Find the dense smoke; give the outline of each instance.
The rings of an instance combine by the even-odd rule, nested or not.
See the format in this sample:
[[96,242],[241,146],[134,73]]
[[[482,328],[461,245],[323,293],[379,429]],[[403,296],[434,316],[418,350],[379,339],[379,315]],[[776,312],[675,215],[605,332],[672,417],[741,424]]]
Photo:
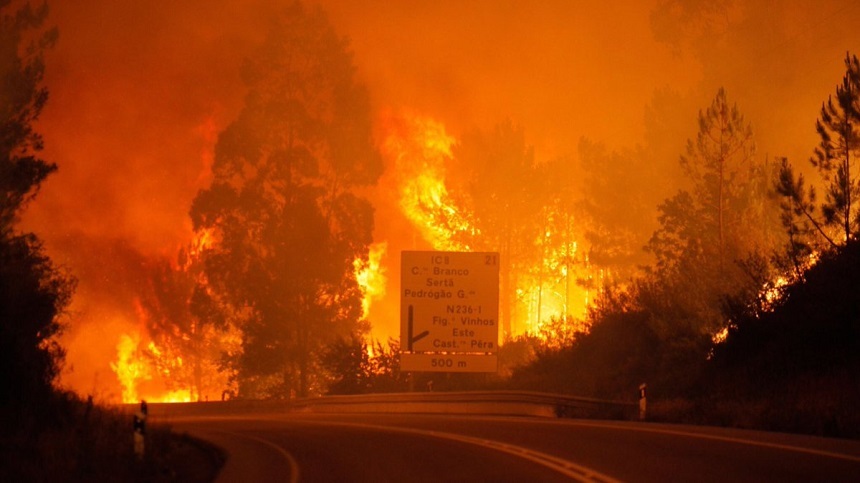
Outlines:
[[[380,144],[386,137],[391,118],[420,117],[439,123],[456,140],[471,130],[488,130],[508,120],[521,127],[539,165],[565,156],[576,161],[583,137],[610,152],[645,147],[650,163],[630,168],[645,173],[665,173],[665,181],[678,178],[678,158],[697,129],[697,114],[722,86],[746,116],[754,131],[760,157],[786,156],[803,165],[816,144],[815,117],[843,73],[845,52],[860,50],[860,4],[852,0],[816,2],[632,1],[624,6],[556,0],[525,5],[515,1],[359,2],[328,0],[321,2],[338,33],[349,39],[359,77],[369,88]],[[120,389],[110,368],[120,334],[140,329],[133,302],[146,275],[147,259],[171,259],[193,238],[188,211],[197,191],[209,185],[215,139],[239,112],[245,92],[241,79],[243,61],[260,41],[271,13],[282,1],[195,0],[152,6],[143,2],[82,1],[52,2],[49,22],[59,27],[60,41],[47,57],[46,83],[51,95],[38,127],[45,137],[45,159],[59,164],[59,172],[48,180],[26,217],[27,228],[42,236],[52,258],[79,276],[79,290],[72,307],[66,339],[68,366],[62,382],[80,391],[114,398]],[[388,243],[382,263],[389,276],[388,297],[369,308],[374,338],[396,337],[399,251],[403,249],[428,249],[431,245],[400,211],[392,184],[399,176],[388,172],[369,195],[376,207],[375,241]],[[663,190],[642,196],[652,206],[676,190],[669,181],[640,188]]]

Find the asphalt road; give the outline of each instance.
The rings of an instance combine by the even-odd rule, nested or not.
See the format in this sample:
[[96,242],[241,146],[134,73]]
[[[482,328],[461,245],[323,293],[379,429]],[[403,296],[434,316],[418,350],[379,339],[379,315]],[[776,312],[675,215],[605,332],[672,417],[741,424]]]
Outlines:
[[289,482],[451,482],[661,481],[730,482],[805,481],[860,481],[860,442],[771,433],[646,423],[506,417],[391,414],[355,414],[333,415],[286,413],[174,419],[171,423],[175,430],[188,432],[222,447],[229,457],[217,481],[222,482],[282,481]]

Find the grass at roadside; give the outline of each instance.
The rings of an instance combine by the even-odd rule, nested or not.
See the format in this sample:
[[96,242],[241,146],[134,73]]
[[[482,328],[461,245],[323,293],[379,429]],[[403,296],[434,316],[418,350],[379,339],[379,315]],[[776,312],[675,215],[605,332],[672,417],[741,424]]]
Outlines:
[[132,415],[118,409],[90,404],[70,395],[58,395],[49,411],[42,409],[13,415],[2,414],[4,431],[0,431],[0,481],[79,481],[160,482],[179,481],[195,483],[213,481],[225,457],[214,447],[186,436],[172,433],[169,427],[156,425],[147,427],[145,455],[140,459],[134,454]]
[[860,439],[860,390],[854,377],[819,377],[800,379],[786,383],[771,392],[729,394],[725,391],[717,391],[708,398],[702,397],[696,400],[681,399],[663,400],[656,398],[648,401],[648,419],[652,421],[708,425],[814,435],[828,437]]

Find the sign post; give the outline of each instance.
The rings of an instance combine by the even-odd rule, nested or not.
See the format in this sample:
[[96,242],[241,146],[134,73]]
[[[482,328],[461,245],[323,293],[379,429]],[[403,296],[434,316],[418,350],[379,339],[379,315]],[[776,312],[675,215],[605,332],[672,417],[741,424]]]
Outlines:
[[496,372],[499,328],[498,312],[499,298],[499,254],[494,252],[465,252],[403,251],[401,257],[401,370],[410,372]]

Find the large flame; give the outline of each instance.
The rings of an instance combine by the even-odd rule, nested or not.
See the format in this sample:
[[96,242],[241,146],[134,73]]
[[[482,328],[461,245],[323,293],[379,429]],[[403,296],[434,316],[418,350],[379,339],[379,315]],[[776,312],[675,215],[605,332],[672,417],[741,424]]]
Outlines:
[[137,389],[138,383],[142,380],[151,379],[151,373],[150,369],[139,356],[139,350],[140,336],[137,334],[122,334],[116,348],[117,354],[117,360],[110,365],[112,369],[116,374],[122,386],[122,401],[125,403],[133,403],[139,400]]
[[370,246],[367,261],[357,258],[354,262],[354,266],[356,279],[363,293],[362,306],[362,317],[366,319],[369,314],[371,305],[373,301],[378,300],[385,296],[387,279],[384,268],[381,263],[382,258],[386,254],[388,247],[387,242],[374,243]]
[[[159,371],[153,361],[146,356],[146,351],[158,357],[163,356],[162,350],[152,342],[142,346],[142,339],[139,333],[121,334],[116,350],[116,361],[111,363],[111,367],[122,385],[122,394],[121,398],[123,403],[135,403],[145,400],[149,402],[191,402],[192,398],[190,389],[169,389],[166,385],[169,381],[171,375],[169,371]],[[182,358],[177,358],[176,362],[181,366]]]
[[455,241],[456,232],[471,230],[462,210],[450,197],[445,182],[446,164],[452,157],[452,147],[456,142],[455,138],[447,133],[443,124],[430,118],[414,116],[397,118],[389,122],[389,130],[382,144],[382,153],[392,161],[398,186],[399,205],[403,213],[426,241],[439,250],[468,250],[467,246]]
[[[236,327],[216,328],[197,320],[193,320],[183,328],[176,326],[175,330],[160,339],[167,343],[160,346],[147,331],[149,316],[138,296],[134,301],[138,329],[120,334],[116,349],[116,359],[110,365],[122,388],[121,400],[125,403],[136,403],[142,399],[151,402],[188,402],[194,400],[206,400],[223,395],[229,385],[228,376],[218,371],[216,359],[219,353],[234,350],[241,341]],[[210,231],[201,231],[196,234],[186,250],[181,250],[178,263],[171,265],[171,271],[205,285],[205,276],[195,265],[208,247],[212,246],[214,234]],[[176,297],[184,298],[184,304],[190,303],[190,293],[175,293]]]
[[[481,232],[469,223],[473,216],[468,207],[451,196],[447,180],[449,163],[455,161],[453,148],[457,142],[441,122],[422,116],[404,116],[389,120],[381,147],[392,169],[396,201],[399,209],[423,240],[435,249],[467,251],[471,249],[463,240],[462,234],[474,235]],[[540,337],[549,337],[561,330],[577,330],[583,328],[577,325],[587,303],[588,292],[577,284],[583,277],[577,242],[571,231],[569,220],[546,207],[547,228],[533,241],[535,253],[540,253],[532,267],[517,267],[516,284],[509,303],[517,305],[512,325],[517,335],[527,332]],[[189,362],[176,348],[157,345],[146,331],[146,314],[137,309],[138,330],[122,334],[116,346],[116,359],[111,365],[122,387],[122,400],[130,404],[143,399],[154,402],[177,402],[216,397],[228,388],[226,377],[218,374],[214,366],[207,366],[205,377],[214,381],[202,394],[188,385]],[[363,294],[361,315],[368,320],[372,305],[385,297],[388,280],[383,262],[390,245],[390,241],[380,241],[371,245],[366,260],[358,257],[354,262],[354,274]],[[213,232],[202,231],[195,234],[175,268],[192,276],[205,286],[206,280],[199,271],[192,275],[195,263],[215,241]],[[205,336],[221,347],[238,346],[240,336],[236,333],[210,333]]]
[[[448,172],[446,166],[455,160],[454,147],[458,140],[447,131],[443,123],[427,117],[403,115],[397,119],[388,119],[381,149],[393,168],[400,210],[427,244],[438,250],[470,251],[470,247],[457,235],[473,235],[481,233],[480,228],[469,224],[473,217],[468,208],[451,196],[446,179]],[[590,277],[585,273],[573,273],[587,271],[587,259],[577,253],[577,243],[570,227],[570,217],[550,212],[551,207],[545,207],[548,226],[543,235],[534,240],[534,249],[541,254],[532,267],[518,267],[515,279],[517,283],[511,303],[518,306],[512,326],[516,335],[526,332],[539,335],[543,326],[554,319],[561,319],[577,325],[574,319],[583,319],[588,301],[588,292],[577,283]],[[572,329],[584,329],[579,324]]]

